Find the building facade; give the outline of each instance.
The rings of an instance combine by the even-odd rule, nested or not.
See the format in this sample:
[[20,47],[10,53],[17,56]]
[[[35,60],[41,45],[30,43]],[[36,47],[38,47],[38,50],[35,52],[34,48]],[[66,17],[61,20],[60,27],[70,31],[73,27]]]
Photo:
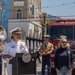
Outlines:
[[41,0],[11,0],[10,3],[11,4],[10,7],[10,12],[11,10],[10,17],[12,19],[39,19],[40,14],[41,10]]
[[10,3],[10,19],[8,23],[8,38],[10,38],[10,30],[14,28],[19,26],[20,27],[24,30],[25,34],[25,36],[23,34],[23,38],[24,36],[28,47],[28,48],[32,50],[36,49],[36,47],[42,44],[42,27],[40,23],[40,19],[41,7],[41,0],[11,0]]

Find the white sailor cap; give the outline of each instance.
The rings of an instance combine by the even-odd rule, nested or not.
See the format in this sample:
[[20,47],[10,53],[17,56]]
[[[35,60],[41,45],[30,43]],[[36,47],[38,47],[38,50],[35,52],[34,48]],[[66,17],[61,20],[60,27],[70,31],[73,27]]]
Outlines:
[[44,38],[50,38],[50,35],[44,35]]
[[66,39],[68,37],[64,35],[61,35],[60,37],[61,39],[64,38]]
[[10,32],[10,33],[21,34],[22,32],[21,27],[15,27],[17,28],[13,28]]

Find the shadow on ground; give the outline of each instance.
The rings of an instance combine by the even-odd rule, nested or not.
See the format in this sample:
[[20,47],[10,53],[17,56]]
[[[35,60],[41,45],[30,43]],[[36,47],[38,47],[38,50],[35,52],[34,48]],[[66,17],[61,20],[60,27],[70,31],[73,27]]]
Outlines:
[[41,72],[38,72],[37,75],[41,75]]

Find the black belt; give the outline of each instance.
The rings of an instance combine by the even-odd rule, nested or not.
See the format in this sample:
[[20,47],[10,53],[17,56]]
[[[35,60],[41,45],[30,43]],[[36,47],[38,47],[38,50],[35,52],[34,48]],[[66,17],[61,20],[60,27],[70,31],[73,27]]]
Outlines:
[[62,68],[68,68],[66,66],[62,66]]

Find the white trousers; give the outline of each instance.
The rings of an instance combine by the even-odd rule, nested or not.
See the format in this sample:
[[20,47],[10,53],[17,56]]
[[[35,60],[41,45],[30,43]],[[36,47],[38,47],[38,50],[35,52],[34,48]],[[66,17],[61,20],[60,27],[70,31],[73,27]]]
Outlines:
[[6,68],[7,61],[6,60],[2,58],[2,75],[8,75],[7,72],[7,66]]
[[12,75],[12,64],[9,64],[9,61],[7,61],[7,71],[8,75]]

